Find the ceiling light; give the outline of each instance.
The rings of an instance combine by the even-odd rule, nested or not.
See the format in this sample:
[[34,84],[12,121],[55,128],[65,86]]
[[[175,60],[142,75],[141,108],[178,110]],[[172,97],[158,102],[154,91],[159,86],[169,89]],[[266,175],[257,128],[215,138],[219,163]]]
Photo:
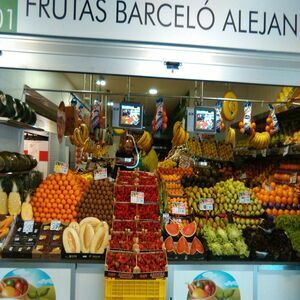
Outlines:
[[154,88],[150,88],[152,89],[149,89],[149,94],[152,95],[157,95],[158,91],[158,90]]
[[102,79],[98,79],[97,81],[96,79],[96,85],[99,86],[105,86],[106,85],[106,81]]
[[114,106],[114,102],[110,101],[108,103],[107,101],[107,106],[112,106],[110,107]]

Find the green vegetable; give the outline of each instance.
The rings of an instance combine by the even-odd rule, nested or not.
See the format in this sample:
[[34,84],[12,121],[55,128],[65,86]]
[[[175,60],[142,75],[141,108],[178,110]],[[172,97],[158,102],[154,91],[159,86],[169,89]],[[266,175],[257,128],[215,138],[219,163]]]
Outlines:
[[241,229],[240,231],[234,224],[228,224],[226,228],[227,234],[230,240],[234,240],[239,239],[243,236],[242,235]]
[[220,240],[220,242],[226,242],[228,241],[228,237],[226,231],[220,227],[218,227],[217,232],[217,236]]
[[223,254],[221,244],[218,243],[218,242],[214,242],[209,244],[209,248],[212,252],[213,255],[217,256],[221,256]]

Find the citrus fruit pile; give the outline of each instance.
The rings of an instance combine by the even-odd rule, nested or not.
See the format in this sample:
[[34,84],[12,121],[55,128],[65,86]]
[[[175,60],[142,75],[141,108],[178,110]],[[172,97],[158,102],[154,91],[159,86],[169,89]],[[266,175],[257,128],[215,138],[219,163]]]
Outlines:
[[31,201],[33,209],[33,214],[35,222],[47,222],[53,220],[59,220],[63,222],[69,223],[77,219],[76,205],[80,200],[84,191],[88,188],[89,182],[80,176],[69,171],[68,174],[51,174],[43,181],[37,189]]

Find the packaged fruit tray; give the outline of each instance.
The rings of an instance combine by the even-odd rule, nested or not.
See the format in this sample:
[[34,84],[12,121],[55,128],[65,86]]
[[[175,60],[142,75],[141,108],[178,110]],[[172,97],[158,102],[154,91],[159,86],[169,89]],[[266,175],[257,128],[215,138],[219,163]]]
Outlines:
[[126,220],[158,220],[159,218],[159,208],[157,204],[158,203],[152,204],[153,203],[140,204],[136,204],[124,202],[116,202],[114,205],[114,215],[115,219]]
[[166,278],[167,274],[167,260],[166,253],[162,251],[139,253],[132,252],[126,251],[118,251],[110,250],[106,252],[105,267],[105,276],[113,278],[134,279]]
[[1,215],[0,218],[0,226],[1,230],[0,237],[0,252],[2,252],[11,238],[15,230],[16,223],[16,219],[15,218],[11,216]]
[[134,233],[128,230],[118,232],[112,232],[110,242],[110,250],[122,250],[138,252],[161,251],[163,247],[162,237],[160,232],[154,232],[142,231]]
[[144,194],[144,203],[157,203],[158,201],[158,186],[157,184],[153,185],[125,185],[115,184],[114,192],[116,201],[119,202],[130,202],[131,200],[131,192],[140,192]]
[[112,230],[115,231],[120,231],[129,230],[133,232],[142,231],[142,230],[146,230],[149,232],[160,232],[160,223],[159,221],[149,220],[117,220],[117,219],[113,221],[113,225]]
[[133,300],[131,299],[140,300],[166,300],[166,279],[146,280],[120,280],[122,279],[117,280],[110,278],[105,278],[105,300],[115,300],[119,299],[126,300]]

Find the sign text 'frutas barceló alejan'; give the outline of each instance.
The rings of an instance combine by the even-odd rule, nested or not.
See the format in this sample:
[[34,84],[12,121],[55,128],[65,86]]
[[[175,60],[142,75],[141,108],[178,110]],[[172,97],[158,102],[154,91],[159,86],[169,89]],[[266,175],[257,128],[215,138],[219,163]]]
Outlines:
[[[252,49],[269,51],[296,52],[300,53],[300,5],[299,0],[289,0],[288,5],[280,0],[264,0],[244,1],[228,0],[224,1],[216,0],[167,0],[163,1],[102,0],[1,0],[0,5],[0,25],[11,23],[11,28],[0,28],[0,31],[13,32],[28,34],[103,39],[187,45]],[[3,2],[10,2],[14,9],[15,17],[17,19],[15,28],[13,28],[14,22],[5,21],[4,18],[13,18],[12,10],[8,14],[9,4],[1,4]]]

